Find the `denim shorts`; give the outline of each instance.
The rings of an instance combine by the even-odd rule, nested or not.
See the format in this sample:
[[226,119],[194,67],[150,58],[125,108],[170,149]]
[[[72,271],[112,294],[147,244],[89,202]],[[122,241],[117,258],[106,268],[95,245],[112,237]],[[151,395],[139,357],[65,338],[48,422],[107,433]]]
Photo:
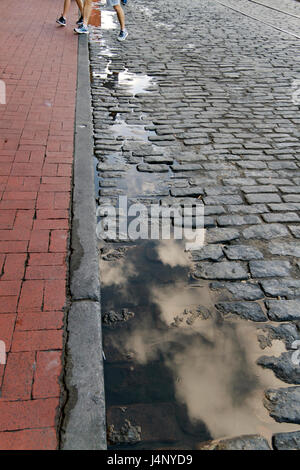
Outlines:
[[107,6],[109,7],[113,7],[119,5],[120,5],[120,0],[106,0]]

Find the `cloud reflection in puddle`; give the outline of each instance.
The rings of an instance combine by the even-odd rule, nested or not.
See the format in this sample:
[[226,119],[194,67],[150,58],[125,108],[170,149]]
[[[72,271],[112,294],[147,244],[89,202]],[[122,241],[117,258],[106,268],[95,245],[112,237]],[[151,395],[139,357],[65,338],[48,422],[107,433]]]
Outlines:
[[[113,330],[105,329],[104,336],[111,335],[111,343],[124,357],[131,358],[132,363],[150,367],[153,361],[161,361],[172,373],[177,403],[186,405],[191,424],[201,420],[206,424],[213,438],[236,436],[240,434],[259,433],[270,439],[273,432],[292,431],[296,426],[276,423],[269,415],[263,404],[264,389],[284,386],[271,371],[264,370],[255,364],[262,353],[257,338],[258,331],[254,323],[234,318],[223,319],[214,309],[214,305],[217,301],[215,292],[210,291],[206,282],[200,284],[188,279],[191,262],[189,256],[178,241],[165,241],[147,242],[129,249],[125,257],[113,262],[101,261],[100,265],[103,288],[103,299],[104,309],[126,307],[130,308],[134,305],[137,313],[133,319]],[[284,350],[283,342],[275,341],[267,353],[278,355]],[[109,359],[105,367],[110,367],[109,351],[104,351]],[[108,284],[110,289],[106,291]]]

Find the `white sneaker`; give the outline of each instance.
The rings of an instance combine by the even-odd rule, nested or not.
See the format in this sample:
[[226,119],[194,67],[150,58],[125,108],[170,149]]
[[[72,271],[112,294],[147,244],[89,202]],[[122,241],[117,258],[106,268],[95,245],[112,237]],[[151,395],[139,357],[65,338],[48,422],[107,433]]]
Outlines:
[[74,28],[74,31],[78,34],[89,34],[89,32],[88,28],[84,25],[83,24],[77,28]]
[[128,34],[127,30],[125,29],[124,31],[120,31],[120,33],[117,39],[120,41],[124,41],[127,38]]

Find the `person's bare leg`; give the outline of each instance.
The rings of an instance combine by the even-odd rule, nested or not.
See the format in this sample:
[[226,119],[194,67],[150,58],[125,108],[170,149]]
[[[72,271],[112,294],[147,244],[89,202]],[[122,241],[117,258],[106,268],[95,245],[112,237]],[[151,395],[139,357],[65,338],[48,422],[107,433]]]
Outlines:
[[121,6],[119,5],[115,6],[114,5],[115,12],[116,10],[117,15],[120,25],[121,30],[124,31],[125,29],[125,15],[123,10]]
[[85,0],[83,12],[83,22],[84,26],[88,26],[89,19],[92,11],[92,0]]
[[70,9],[71,1],[72,0],[65,0],[64,3],[64,7],[62,15],[66,20],[66,18]]
[[[71,3],[71,0],[65,0],[64,3],[64,9],[62,15],[66,20],[66,18],[69,12]],[[80,11],[80,12],[83,17],[83,5],[82,0],[76,0],[76,2]]]
[[83,15],[83,13],[84,9],[82,0],[76,0],[76,2],[80,11],[81,15],[82,17]]

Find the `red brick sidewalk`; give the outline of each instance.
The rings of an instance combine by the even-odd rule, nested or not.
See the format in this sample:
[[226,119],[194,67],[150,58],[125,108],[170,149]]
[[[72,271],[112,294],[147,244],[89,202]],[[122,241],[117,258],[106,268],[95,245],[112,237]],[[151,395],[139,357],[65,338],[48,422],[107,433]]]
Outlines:
[[77,12],[74,4],[67,29],[56,26],[55,19],[61,11],[63,0],[32,0],[26,2],[19,0],[1,0],[0,61],[0,79],[5,81],[7,89],[7,105],[0,105],[0,311],[0,340],[4,341],[8,352],[6,365],[0,365],[0,449],[57,449],[56,427],[60,397],[60,389],[58,379],[62,371],[61,361],[63,341],[63,311],[66,301],[67,244],[69,229],[69,213],[73,149],[73,139],[77,62],[77,39],[73,33],[73,26]]

